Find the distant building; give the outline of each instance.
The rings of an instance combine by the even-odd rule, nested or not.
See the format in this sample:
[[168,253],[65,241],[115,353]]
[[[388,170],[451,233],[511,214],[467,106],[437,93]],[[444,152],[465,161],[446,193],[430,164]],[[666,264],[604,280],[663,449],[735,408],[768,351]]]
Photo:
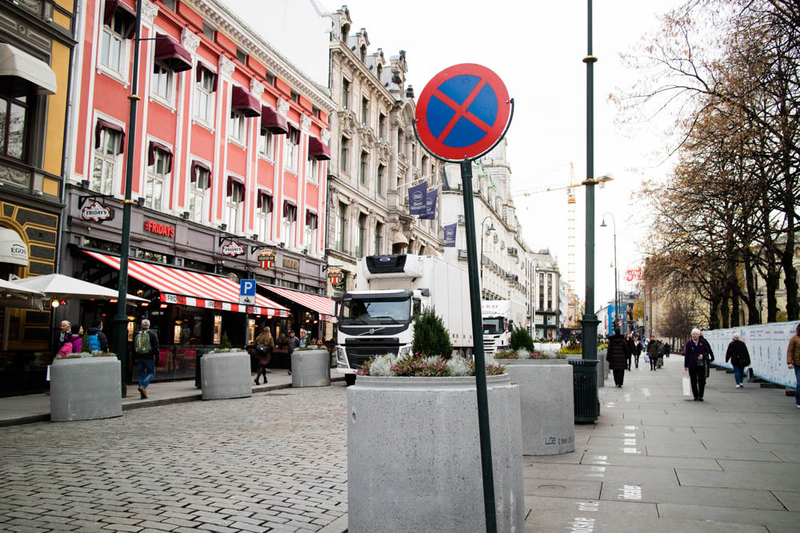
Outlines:
[[531,256],[535,266],[534,286],[535,320],[535,338],[553,340],[558,339],[561,320],[560,285],[560,272],[557,262],[548,249],[532,252]]

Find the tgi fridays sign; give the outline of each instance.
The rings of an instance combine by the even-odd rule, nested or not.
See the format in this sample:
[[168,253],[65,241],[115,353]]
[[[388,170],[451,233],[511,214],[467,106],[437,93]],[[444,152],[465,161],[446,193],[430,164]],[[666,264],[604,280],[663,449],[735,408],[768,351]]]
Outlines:
[[101,223],[107,220],[113,220],[114,216],[114,208],[102,204],[96,200],[89,205],[85,206],[81,209],[81,215],[82,219]]
[[235,241],[231,241],[226,244],[222,246],[221,250],[223,254],[232,257],[236,257],[244,254],[245,250],[242,245]]

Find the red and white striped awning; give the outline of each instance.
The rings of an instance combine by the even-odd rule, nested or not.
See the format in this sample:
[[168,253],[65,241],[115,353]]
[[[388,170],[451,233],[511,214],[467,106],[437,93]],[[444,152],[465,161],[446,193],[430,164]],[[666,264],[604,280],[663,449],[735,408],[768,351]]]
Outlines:
[[[128,272],[130,276],[160,291],[160,301],[165,303],[259,315],[289,317],[289,309],[263,296],[256,295],[256,306],[239,305],[240,285],[226,277],[200,273],[167,266],[133,260],[128,261]],[[83,250],[86,254],[118,270],[120,266],[120,258],[100,253]]]
[[335,304],[333,300],[329,298],[289,289],[281,288],[269,285],[259,284],[262,287],[312,310],[319,313],[321,320],[329,322],[335,311]]

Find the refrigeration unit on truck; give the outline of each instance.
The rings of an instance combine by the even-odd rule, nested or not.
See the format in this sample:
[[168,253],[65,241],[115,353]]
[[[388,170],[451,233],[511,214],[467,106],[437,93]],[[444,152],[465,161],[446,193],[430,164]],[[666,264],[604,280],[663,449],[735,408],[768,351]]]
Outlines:
[[508,300],[482,300],[481,304],[483,331],[484,354],[488,356],[493,356],[499,351],[509,349],[512,325],[511,314],[511,302]]
[[471,324],[468,273],[435,256],[399,255],[369,256],[359,260],[357,268],[356,290],[344,293],[337,307],[338,338],[336,350],[337,371],[344,375],[348,384],[354,383],[356,370],[370,358],[391,353],[403,356],[411,352],[413,340],[413,318],[425,310],[432,307],[448,329],[454,350],[470,354],[473,343]]

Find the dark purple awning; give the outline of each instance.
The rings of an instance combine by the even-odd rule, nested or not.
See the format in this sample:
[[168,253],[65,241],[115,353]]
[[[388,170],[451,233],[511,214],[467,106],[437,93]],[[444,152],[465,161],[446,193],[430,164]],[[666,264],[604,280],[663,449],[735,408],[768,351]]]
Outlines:
[[272,195],[265,191],[260,191],[258,195],[257,205],[258,209],[262,209],[264,199],[266,198],[267,204],[267,212],[272,212],[273,206],[273,199]]
[[167,163],[166,174],[170,173],[172,169],[172,164],[173,156],[171,148],[159,142],[155,141],[150,141],[148,151],[148,166],[152,166],[155,162],[155,150],[157,149],[167,154]]
[[271,132],[275,135],[283,135],[288,134],[289,129],[287,120],[270,107],[265,105],[262,108],[262,112],[261,129],[265,129]]
[[256,117],[261,116],[261,105],[258,99],[241,87],[237,86],[233,86],[231,108],[242,112],[245,117]]
[[155,49],[155,60],[165,65],[174,72],[180,72],[192,69],[192,58],[189,52],[177,41],[168,35],[162,34],[157,34]]
[[324,160],[330,160],[331,156],[329,147],[324,144],[321,140],[315,137],[309,136],[309,159]]
[[206,188],[210,188],[210,184],[211,180],[210,178],[211,170],[209,166],[202,162],[197,160],[193,160],[191,166],[190,176],[192,182],[196,182],[197,178],[197,170],[205,170],[209,175],[209,179],[206,184]]
[[201,82],[202,71],[206,71],[212,78],[212,91],[217,91],[218,78],[217,74],[214,72],[210,66],[201,60],[198,60],[196,74],[196,82]]
[[233,184],[236,183],[240,184],[244,192],[245,189],[245,184],[243,179],[233,175],[229,175],[227,185],[227,195],[228,197],[232,196],[233,188]]
[[101,136],[101,131],[104,129],[115,132],[121,135],[121,140],[119,144],[117,154],[123,153],[123,148],[125,136],[125,133],[123,128],[117,125],[98,118],[95,131],[95,149],[100,148]]
[[136,14],[135,10],[118,0],[105,0],[104,19],[104,24],[112,28],[114,16],[119,12],[124,21],[124,27],[123,36],[126,40],[132,38],[135,32],[135,28]]
[[309,211],[307,211],[306,214],[306,226],[313,230],[317,229],[318,219],[317,215],[316,214]]

